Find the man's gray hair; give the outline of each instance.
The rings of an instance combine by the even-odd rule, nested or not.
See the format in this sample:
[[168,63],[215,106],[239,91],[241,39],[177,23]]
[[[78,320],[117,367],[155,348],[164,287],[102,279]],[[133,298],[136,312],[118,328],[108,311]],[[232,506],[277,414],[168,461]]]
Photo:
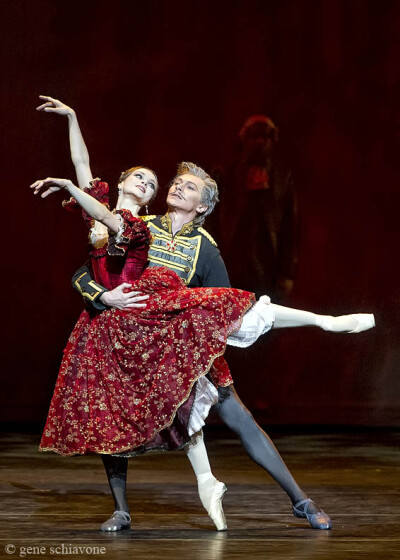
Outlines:
[[178,166],[176,177],[185,174],[191,174],[203,180],[204,186],[202,192],[201,203],[208,207],[205,212],[198,214],[194,220],[194,226],[201,226],[204,222],[205,218],[212,212],[216,204],[219,200],[218,193],[218,188],[217,184],[202,168],[191,162],[181,162]]

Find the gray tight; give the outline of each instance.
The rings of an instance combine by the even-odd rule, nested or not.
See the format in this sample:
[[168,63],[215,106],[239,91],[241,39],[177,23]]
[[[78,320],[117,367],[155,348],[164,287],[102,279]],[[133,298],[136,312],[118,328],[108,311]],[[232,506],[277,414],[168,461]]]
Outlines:
[[256,422],[252,415],[239,398],[233,386],[227,387],[218,387],[219,401],[213,408],[225,424],[238,435],[244,448],[251,459],[268,472],[289,496],[293,504],[295,504],[308,496],[303,492],[294,479],[274,445],[269,437]]

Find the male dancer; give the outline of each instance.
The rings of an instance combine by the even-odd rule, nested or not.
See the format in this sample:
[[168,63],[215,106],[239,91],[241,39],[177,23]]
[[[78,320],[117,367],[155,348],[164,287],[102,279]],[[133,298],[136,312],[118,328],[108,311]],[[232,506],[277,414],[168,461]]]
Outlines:
[[[189,163],[180,164],[177,175],[170,187],[167,198],[168,212],[163,216],[143,216],[154,238],[149,251],[149,266],[165,266],[175,271],[191,287],[229,287],[229,281],[226,269],[214,240],[201,226],[205,218],[212,210],[217,200],[218,193],[216,187],[202,186],[196,179],[206,180],[209,176],[199,167]],[[294,516],[307,518],[313,528],[320,529],[330,529],[332,525],[329,516],[318,508],[297,484],[271,440],[256,422],[251,414],[241,401],[232,384],[226,387],[218,387],[219,401],[213,408],[226,425],[238,435],[248,455],[274,478],[292,500]],[[98,311],[111,307],[126,309],[137,306],[146,306],[142,301],[149,296],[141,296],[138,292],[127,291],[130,285],[125,283],[111,291],[93,282],[88,266],[84,266],[73,275],[72,284],[82,295],[88,305],[93,307]],[[326,323],[312,313],[294,310],[278,306],[283,313],[275,327],[290,327],[308,325],[320,326],[328,330],[336,330],[335,319],[325,318]],[[200,486],[202,478],[208,472],[208,466],[203,469],[193,462],[189,448],[188,455],[197,476]],[[199,214],[198,209],[200,205],[206,206],[207,210]],[[191,175],[191,181],[183,180],[181,176],[186,178]],[[338,323],[337,328],[341,331],[343,326]],[[357,329],[355,322],[350,329]]]

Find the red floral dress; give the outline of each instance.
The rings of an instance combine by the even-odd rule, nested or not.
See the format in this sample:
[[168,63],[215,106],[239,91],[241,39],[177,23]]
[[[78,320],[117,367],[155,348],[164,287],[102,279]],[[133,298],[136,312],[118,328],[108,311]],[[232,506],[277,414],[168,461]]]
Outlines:
[[[92,267],[97,282],[110,289],[129,281],[134,289],[150,295],[146,308],[125,311],[110,309],[94,316],[84,309],[71,335],[66,347],[40,446],[40,450],[51,450],[64,455],[95,453],[115,454],[129,452],[139,453],[152,449],[177,449],[189,440],[187,429],[196,381],[210,371],[215,384],[226,385],[233,382],[223,356],[228,335],[238,329],[244,314],[254,303],[254,295],[241,290],[220,288],[187,288],[179,277],[172,271],[163,267],[146,268],[148,248],[151,241],[150,233],[144,222],[126,210],[118,210],[122,223],[122,232],[110,238],[104,247],[91,250]],[[96,181],[89,192],[104,203],[108,202],[108,185]]]

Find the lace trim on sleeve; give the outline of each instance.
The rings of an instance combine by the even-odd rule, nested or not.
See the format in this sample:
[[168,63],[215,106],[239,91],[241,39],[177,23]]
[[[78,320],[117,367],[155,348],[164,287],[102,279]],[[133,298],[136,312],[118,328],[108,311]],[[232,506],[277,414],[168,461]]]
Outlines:
[[[109,206],[109,187],[107,183],[102,181],[98,178],[89,181],[89,186],[84,188],[83,191],[89,194],[101,203]],[[71,211],[80,207],[75,198],[71,197],[62,201],[62,206],[66,209]]]
[[123,256],[128,248],[132,244],[137,245],[144,244],[149,245],[151,238],[150,232],[146,225],[141,218],[134,217],[129,210],[122,209],[114,211],[120,221],[120,225],[117,233],[110,236],[107,252],[112,256]]

